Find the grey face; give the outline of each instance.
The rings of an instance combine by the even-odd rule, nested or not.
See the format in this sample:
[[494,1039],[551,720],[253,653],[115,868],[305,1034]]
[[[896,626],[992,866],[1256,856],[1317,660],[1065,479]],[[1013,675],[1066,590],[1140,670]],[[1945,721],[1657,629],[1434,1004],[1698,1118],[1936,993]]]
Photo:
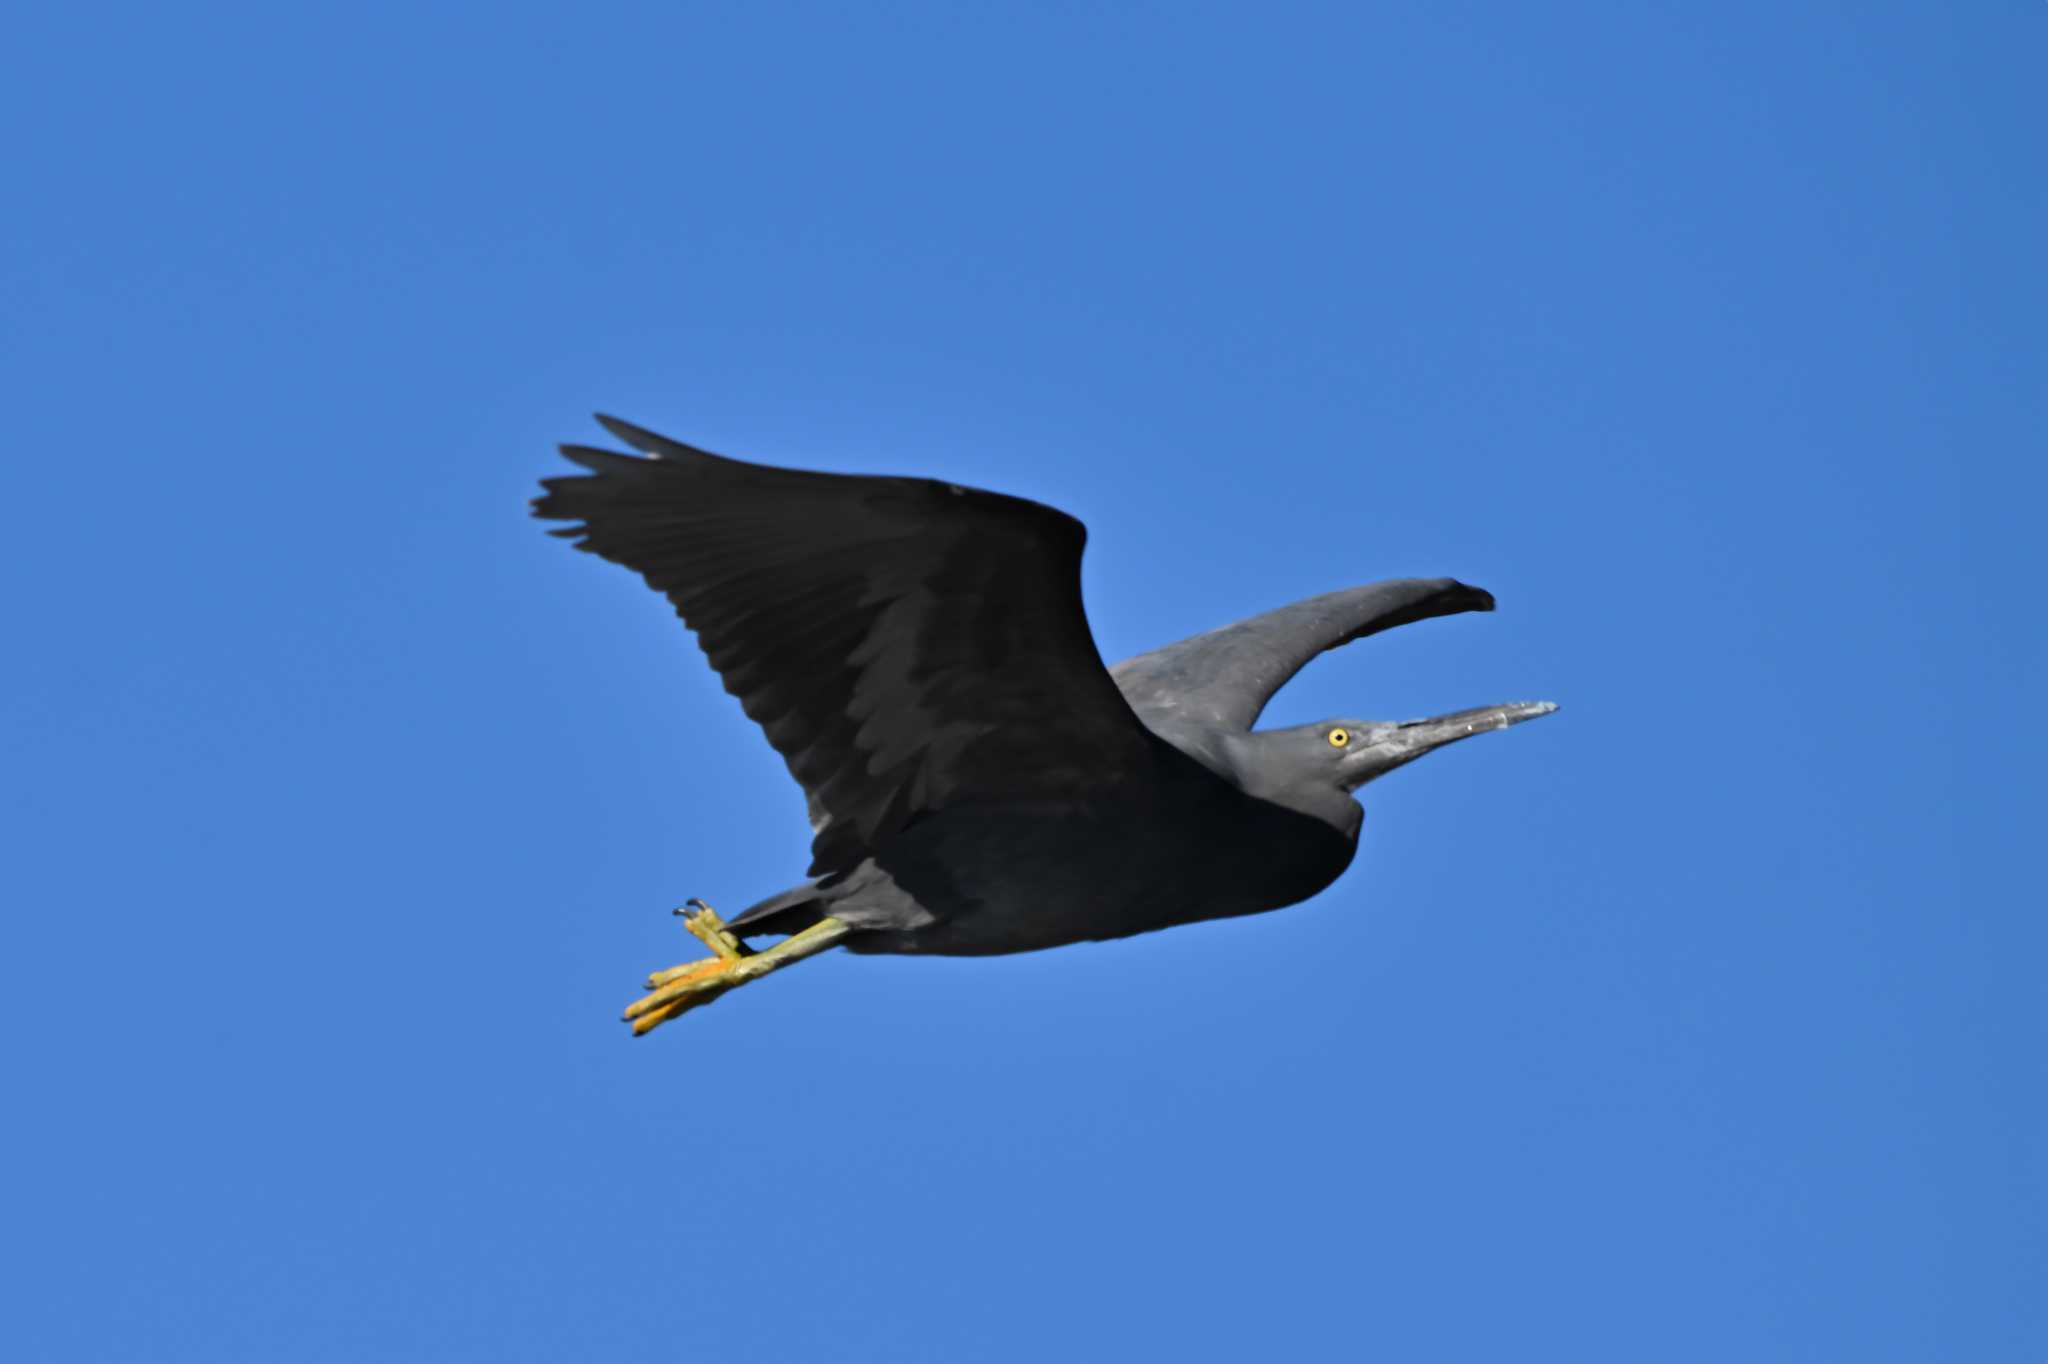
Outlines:
[[1292,762],[1316,771],[1341,790],[1351,791],[1438,748],[1479,733],[1490,732],[1551,713],[1558,708],[1551,702],[1517,702],[1450,713],[1444,716],[1398,723],[1339,719],[1277,732],[1272,737],[1284,741]]

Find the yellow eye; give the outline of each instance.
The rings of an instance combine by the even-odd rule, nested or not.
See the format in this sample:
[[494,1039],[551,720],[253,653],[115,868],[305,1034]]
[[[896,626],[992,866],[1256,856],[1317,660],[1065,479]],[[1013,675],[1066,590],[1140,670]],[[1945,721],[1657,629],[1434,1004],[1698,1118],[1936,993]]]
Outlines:
[[1340,728],[1334,728],[1328,732],[1327,738],[1329,743],[1334,747],[1341,748],[1349,744],[1351,737],[1346,729]]

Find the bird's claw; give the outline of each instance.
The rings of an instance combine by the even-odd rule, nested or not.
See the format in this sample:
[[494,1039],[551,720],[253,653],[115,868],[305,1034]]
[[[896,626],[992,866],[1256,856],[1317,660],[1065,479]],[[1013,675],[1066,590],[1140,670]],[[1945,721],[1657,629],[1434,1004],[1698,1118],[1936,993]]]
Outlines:
[[749,951],[739,939],[727,929],[721,917],[704,900],[693,898],[673,912],[684,919],[684,927],[707,946],[717,957],[730,961],[749,955]]
[[721,917],[703,900],[693,898],[673,912],[684,921],[684,927],[714,953],[711,957],[651,973],[647,982],[648,993],[625,1009],[623,1019],[633,1024],[634,1035],[640,1035],[694,1007],[709,1002],[742,981],[731,977],[734,966],[754,954],[726,927]]
[[694,899],[676,911],[688,930],[713,951],[710,957],[653,973],[647,980],[648,993],[627,1007],[623,1015],[636,1037],[751,980],[809,956],[838,942],[848,931],[846,924],[827,917],[764,952],[754,952],[738,939],[709,905]]

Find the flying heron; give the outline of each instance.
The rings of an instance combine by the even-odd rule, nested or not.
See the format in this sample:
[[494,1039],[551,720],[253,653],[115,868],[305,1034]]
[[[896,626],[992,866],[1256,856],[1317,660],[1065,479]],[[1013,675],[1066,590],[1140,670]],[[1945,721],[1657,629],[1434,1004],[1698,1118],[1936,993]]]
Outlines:
[[[588,473],[544,480],[535,515],[579,523],[551,533],[637,573],[666,596],[807,795],[813,839],[808,879],[725,920],[699,899],[677,911],[711,957],[656,973],[625,1015],[637,1036],[752,979],[839,945],[854,953],[985,955],[1028,951],[1282,908],[1324,890],[1352,861],[1363,818],[1357,788],[1445,744],[1554,712],[1552,702],[1515,702],[1400,723],[1347,718],[1257,732],[1251,728],[1270,697],[1316,654],[1401,624],[1495,606],[1490,593],[1451,579],[1394,579],[1313,597],[1105,667],[1084,614],[1078,572],[1086,534],[1080,521],[1041,503],[923,478],[832,475],[731,460],[601,415],[597,420],[640,456],[569,444],[561,452]],[[747,939],[783,939],[757,951]]]

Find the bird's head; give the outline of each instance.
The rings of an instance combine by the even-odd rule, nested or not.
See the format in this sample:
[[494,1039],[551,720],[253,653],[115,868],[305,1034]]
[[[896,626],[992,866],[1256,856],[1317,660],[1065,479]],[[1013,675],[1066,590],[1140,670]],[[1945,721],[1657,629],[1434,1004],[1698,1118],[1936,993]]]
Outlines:
[[1473,735],[1498,730],[1555,712],[1555,702],[1512,702],[1456,712],[1437,717],[1401,722],[1334,720],[1303,727],[1307,741],[1300,746],[1316,754],[1328,778],[1347,793],[1430,752]]
[[1432,718],[1399,722],[1338,719],[1252,733],[1234,755],[1238,778],[1248,792],[1299,808],[1318,809],[1337,799],[1356,814],[1348,797],[1360,787],[1432,751],[1476,734],[1500,730],[1556,711],[1554,702],[1512,702],[1455,712]]

